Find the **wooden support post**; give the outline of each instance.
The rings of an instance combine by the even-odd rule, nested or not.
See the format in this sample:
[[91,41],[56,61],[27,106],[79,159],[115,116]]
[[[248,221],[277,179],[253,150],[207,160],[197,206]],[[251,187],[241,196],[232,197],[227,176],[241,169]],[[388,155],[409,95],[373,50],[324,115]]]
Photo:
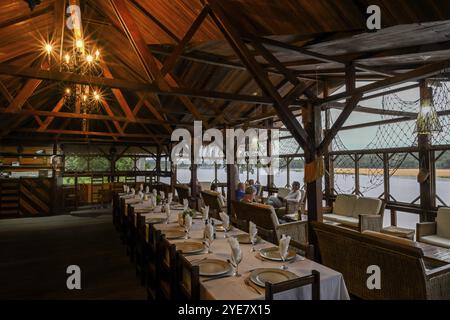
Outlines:
[[[273,121],[271,120],[267,120],[266,122],[266,126],[268,131],[267,136],[267,156],[270,158],[272,155],[272,147],[271,149],[272,142],[271,131],[267,128],[271,128],[273,124]],[[270,196],[270,188],[274,187],[274,177],[272,174],[268,174],[267,177],[267,183],[268,193]],[[270,171],[272,170],[268,170],[268,173],[272,172]]]
[[358,154],[354,154],[354,161],[355,179],[355,188],[354,192],[357,196],[361,195],[360,188],[360,178],[359,163],[360,157]]
[[[324,181],[325,183],[325,198],[327,207],[332,207],[333,203],[332,201],[334,182],[334,164],[333,157],[329,155],[333,148],[331,142],[326,149],[324,153],[325,177]],[[331,127],[331,112],[328,108],[325,112],[325,126],[324,135],[327,135]],[[323,97],[325,98],[329,96],[329,91],[328,82],[325,81],[323,85]]]
[[[308,213],[308,221],[317,221],[322,222],[323,220],[322,214],[323,208],[322,199],[323,201],[322,182],[322,178],[318,177],[315,181],[310,182],[306,184],[307,203]],[[315,107],[309,102],[306,107],[303,108],[302,112],[304,124],[307,133],[315,147],[317,148],[322,140],[321,109]],[[320,161],[320,157],[314,152],[307,152],[305,158],[305,165],[314,162]],[[318,244],[317,239],[310,223],[308,228],[309,243],[312,244],[316,248],[318,248]]]
[[[420,202],[422,210],[420,221],[423,222],[432,221],[431,212],[436,205],[435,182],[434,157],[432,156],[433,152],[431,149],[431,136],[428,134],[419,134],[418,137],[419,159],[419,170],[428,173],[428,178],[420,184]],[[422,81],[421,83],[420,98],[425,99],[426,82]]]
[[388,153],[383,153],[383,166],[384,186],[384,200],[387,204],[390,200],[390,175],[389,162],[390,158]]
[[156,173],[157,177],[156,178],[157,183],[161,182],[160,181],[161,171],[161,147],[158,146],[157,149],[156,166]]

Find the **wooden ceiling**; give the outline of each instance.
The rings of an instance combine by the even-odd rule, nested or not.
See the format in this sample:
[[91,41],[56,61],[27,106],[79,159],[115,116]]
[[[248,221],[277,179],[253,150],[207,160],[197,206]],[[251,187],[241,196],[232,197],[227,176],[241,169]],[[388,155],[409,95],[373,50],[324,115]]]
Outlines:
[[[89,131],[83,131],[81,124],[83,116],[60,105],[63,89],[57,80],[64,76],[55,71],[57,58],[51,62],[50,71],[39,70],[45,57],[42,52],[43,42],[52,42],[59,53],[66,0],[45,0],[32,11],[24,0],[0,1],[0,138],[3,142],[54,141],[167,145],[174,127],[191,127],[194,120],[203,120],[206,126],[262,125],[266,119],[282,117],[283,108],[276,108],[277,102],[251,70],[218,26],[218,21],[228,21],[255,61],[286,106],[298,116],[297,107],[308,100],[320,106],[325,81],[330,94],[345,83],[348,64],[356,66],[356,79],[375,80],[392,79],[426,65],[448,60],[450,51],[450,2],[438,0],[363,0],[345,1],[323,0],[136,0],[80,1],[84,33],[88,44],[96,44],[102,49],[104,77],[115,80],[97,80],[105,84],[105,104],[98,113],[88,115]],[[383,29],[377,32],[366,32],[366,10],[371,3],[381,6]],[[71,30],[64,30],[64,45],[71,43]],[[211,4],[212,9],[205,10],[205,3]]]

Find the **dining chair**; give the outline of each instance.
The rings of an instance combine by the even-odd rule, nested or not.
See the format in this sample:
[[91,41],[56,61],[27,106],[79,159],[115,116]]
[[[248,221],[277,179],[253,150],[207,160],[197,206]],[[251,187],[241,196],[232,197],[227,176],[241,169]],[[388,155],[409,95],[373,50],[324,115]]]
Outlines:
[[160,235],[159,247],[158,250],[156,267],[157,283],[157,299],[170,300],[176,299],[176,282],[177,278],[176,269],[176,248],[175,244],[171,244],[165,237],[164,235]]
[[291,240],[290,242],[290,246],[299,254],[305,256],[307,259],[315,261],[314,250],[314,246],[311,244],[306,244],[295,240]]
[[177,251],[177,277],[176,282],[178,287],[177,290],[179,300],[196,301],[200,300],[200,290],[199,269],[199,265],[192,265],[181,252]]
[[145,216],[143,216],[139,213],[137,213],[136,222],[136,247],[135,251],[136,255],[136,265],[135,263],[136,270],[136,274],[140,279],[141,285],[145,285],[146,273],[147,272],[146,267],[147,262],[148,258],[148,243],[146,240],[146,231]]
[[312,270],[312,274],[307,276],[302,277],[281,282],[273,284],[269,282],[266,282],[265,287],[265,300],[274,300],[274,295],[279,293],[309,285],[311,285],[312,293],[312,300],[320,300],[320,274],[317,270]]
[[148,230],[148,247],[146,269],[146,286],[147,296],[149,300],[157,300],[157,291],[158,285],[157,281],[158,277],[157,258],[158,255],[159,241],[161,237],[161,231],[156,229],[153,224],[146,224],[146,230]]

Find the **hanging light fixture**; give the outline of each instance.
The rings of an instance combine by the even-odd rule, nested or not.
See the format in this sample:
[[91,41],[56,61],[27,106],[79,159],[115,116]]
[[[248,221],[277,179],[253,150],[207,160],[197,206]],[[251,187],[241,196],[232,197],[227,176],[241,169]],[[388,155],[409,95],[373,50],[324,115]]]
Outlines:
[[442,127],[435,109],[433,99],[433,94],[432,87],[425,86],[420,87],[421,92],[420,107],[418,115],[416,122],[416,128],[415,133],[422,135],[427,135],[435,133],[438,133],[442,131]]

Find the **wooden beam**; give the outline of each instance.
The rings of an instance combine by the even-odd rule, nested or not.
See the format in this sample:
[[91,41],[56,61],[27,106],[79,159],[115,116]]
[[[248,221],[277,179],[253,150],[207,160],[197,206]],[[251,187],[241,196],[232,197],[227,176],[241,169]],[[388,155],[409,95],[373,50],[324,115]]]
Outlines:
[[170,56],[165,59],[163,67],[162,66],[160,77],[164,77],[172,71],[186,46],[200,27],[203,22],[209,14],[210,8],[208,7],[204,7],[191,26],[183,38],[178,44],[173,51]]
[[[56,117],[52,116],[48,116],[44,122],[41,125],[38,130],[41,131],[45,131],[49,126],[54,119]],[[65,100],[63,99],[65,98],[61,98],[56,105],[52,110],[51,114],[56,113],[60,111],[64,105]]]
[[168,96],[181,96],[220,101],[232,101],[250,104],[254,104],[273,105],[272,100],[266,97],[228,93],[224,92],[210,91],[204,91],[191,88],[169,87],[168,90],[159,88],[155,85],[148,83],[142,83],[119,79],[112,79],[97,77],[90,77],[82,76],[71,73],[66,73],[55,70],[48,71],[44,70],[40,70],[33,68],[24,68],[0,63],[0,74],[5,74],[24,78],[63,82],[68,82],[78,84],[88,84],[101,87],[118,88],[138,92],[145,92]]
[[[102,120],[124,122],[129,122],[128,118],[117,116],[113,116],[98,114],[85,114],[81,113],[59,112],[52,111],[34,110],[26,110],[24,109],[20,111],[16,112],[11,112],[6,110],[6,108],[0,108],[0,114],[13,114],[25,116],[43,116],[49,118],[81,119],[98,120]],[[170,122],[163,120],[152,119],[142,118],[136,118],[133,123],[155,125],[173,124],[174,125],[186,126],[188,127],[193,125],[189,122]],[[52,109],[56,111],[56,108]]]
[[[54,134],[67,135],[77,135],[100,136],[114,137],[137,138],[150,138],[149,134],[142,134],[122,133],[124,134],[118,133],[102,132],[90,131],[70,130],[52,129],[48,129],[44,131],[39,131],[33,128],[22,128],[18,129],[14,129],[15,132],[38,133]],[[171,138],[167,135],[157,134],[152,135],[161,138]]]
[[212,10],[211,16],[216,24],[240,58],[242,62],[246,65],[254,77],[256,81],[264,91],[268,95],[273,99],[275,109],[285,125],[290,131],[295,139],[306,152],[312,151],[311,145],[309,141],[307,133],[305,131],[284,102],[282,98],[271,82],[266,73],[250,53],[247,47],[240,37],[239,33],[237,31],[230,23],[221,8],[216,2],[211,0],[206,2],[208,2]]
[[[106,100],[107,99],[101,98],[101,103],[106,112],[110,117],[114,117],[115,116],[111,109],[111,108]],[[124,133],[124,131],[120,125],[118,121],[114,120],[113,119],[113,123],[118,133]]]
[[10,104],[8,108],[9,111],[16,111],[21,110],[23,106],[36,89],[42,82],[42,80],[41,80],[32,79],[27,81],[20,91],[14,99]]
[[[450,66],[450,59],[448,59],[443,61],[432,63],[414,70],[389,78],[382,80],[360,87],[356,88],[354,92],[356,94],[361,95],[380,90],[394,86],[402,83],[420,80],[434,75],[439,73]],[[320,99],[317,101],[316,105],[322,105],[331,102],[337,101],[351,97],[351,93],[347,92],[343,92],[343,93],[332,95],[328,98]]]
[[[135,121],[135,116],[133,112],[131,110],[124,96],[120,90],[116,88],[111,88],[112,92],[118,103],[124,113],[131,121]],[[103,73],[105,77],[110,79],[114,79],[114,78],[111,72],[106,63],[102,62],[101,66],[103,70]]]

